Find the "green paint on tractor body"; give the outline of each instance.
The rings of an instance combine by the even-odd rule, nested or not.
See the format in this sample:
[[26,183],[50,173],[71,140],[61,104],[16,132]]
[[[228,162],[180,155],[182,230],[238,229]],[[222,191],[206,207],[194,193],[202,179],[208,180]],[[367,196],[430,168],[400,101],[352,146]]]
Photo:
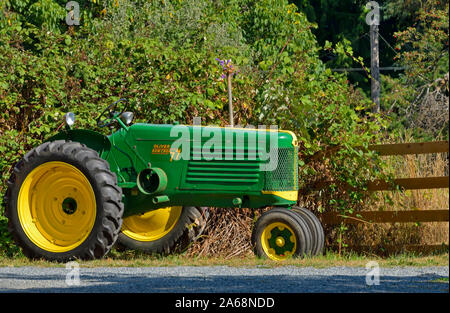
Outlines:
[[[109,163],[111,169],[117,176],[119,186],[123,188],[123,201],[125,205],[124,217],[164,207],[173,206],[241,207],[254,208],[269,206],[279,206],[290,207],[296,203],[298,187],[297,163],[298,155],[297,139],[293,133],[285,131],[272,131],[237,128],[226,128],[203,126],[136,124],[126,127],[122,127],[108,137],[94,131],[78,129],[65,129],[48,140],[62,139],[80,142],[93,149]],[[264,170],[264,166],[268,166],[276,157],[278,165],[270,170]],[[271,152],[270,143],[274,143],[275,137],[279,148]],[[264,149],[267,154],[260,155],[259,151]]]

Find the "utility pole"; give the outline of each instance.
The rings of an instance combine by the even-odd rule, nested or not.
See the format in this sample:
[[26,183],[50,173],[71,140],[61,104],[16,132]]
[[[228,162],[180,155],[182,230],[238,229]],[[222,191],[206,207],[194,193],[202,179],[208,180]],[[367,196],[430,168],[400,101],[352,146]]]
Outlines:
[[375,105],[373,111],[377,113],[380,111],[380,79],[379,56],[379,36],[378,32],[379,26],[379,14],[370,24],[370,36],[371,58],[371,99]]
[[370,34],[371,56],[371,98],[375,105],[374,112],[378,113],[380,110],[380,80],[379,57],[379,44],[378,29],[378,25],[372,24],[370,27]]

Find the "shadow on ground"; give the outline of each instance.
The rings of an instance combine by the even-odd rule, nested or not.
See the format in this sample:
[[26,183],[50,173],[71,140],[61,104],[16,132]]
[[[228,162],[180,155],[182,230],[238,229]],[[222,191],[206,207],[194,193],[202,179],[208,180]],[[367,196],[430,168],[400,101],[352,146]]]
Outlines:
[[144,276],[124,274],[109,274],[81,273],[79,286],[67,286],[64,275],[22,275],[18,273],[0,273],[0,292],[67,293],[213,293],[338,293],[394,292],[419,293],[436,293],[449,292],[448,277],[432,274],[423,274],[415,276],[381,276],[379,285],[366,285],[366,276],[348,275],[303,275],[299,276],[279,275],[224,276],[212,275],[204,277],[198,276]]

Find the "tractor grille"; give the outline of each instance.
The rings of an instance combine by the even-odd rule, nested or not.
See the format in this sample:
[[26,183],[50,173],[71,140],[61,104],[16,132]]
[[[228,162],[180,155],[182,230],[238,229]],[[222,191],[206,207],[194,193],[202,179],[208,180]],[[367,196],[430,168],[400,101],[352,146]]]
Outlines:
[[[218,160],[205,160],[202,156],[200,160],[194,159],[194,156],[201,156],[194,151],[191,151],[191,158],[188,164],[188,168],[186,182],[191,184],[206,183],[216,185],[250,185],[258,183],[260,179],[260,172],[259,170],[260,160],[257,158],[253,160],[248,158],[248,151],[239,153],[235,151],[233,153],[232,160],[225,160],[225,152],[220,152],[216,155],[221,158]],[[215,154],[211,152],[210,157],[215,156]],[[238,160],[238,154],[242,159]]]
[[246,184],[244,185],[258,183],[259,179],[259,163],[255,162],[230,160],[213,161],[197,161],[191,160],[189,162],[186,182],[191,183],[229,184]]
[[290,191],[298,189],[298,147],[293,147],[291,148],[278,148],[278,165],[276,169],[272,171],[268,171],[264,172],[264,191]]
[[257,158],[253,160],[248,158],[248,152],[242,153],[244,160],[236,160],[236,151],[233,155],[234,160],[224,160],[224,155],[221,153],[222,160],[208,160],[203,159],[195,160],[192,157],[196,154],[191,152],[191,158],[188,164],[187,173],[185,182],[189,184],[201,185],[208,184],[210,188],[212,185],[249,187],[262,181],[264,191],[290,191],[298,189],[298,166],[297,162],[298,156],[298,147],[292,147],[290,148],[278,148],[278,163],[276,169],[272,171],[265,171],[261,170],[261,165],[268,162]]

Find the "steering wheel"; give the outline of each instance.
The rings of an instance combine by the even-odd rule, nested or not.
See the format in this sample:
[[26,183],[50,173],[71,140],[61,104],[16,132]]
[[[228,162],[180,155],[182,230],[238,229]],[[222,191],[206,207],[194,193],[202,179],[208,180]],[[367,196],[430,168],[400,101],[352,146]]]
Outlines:
[[[127,110],[129,103],[129,102],[126,98],[121,98],[108,106],[97,118],[96,120],[97,124],[97,126],[101,128],[104,127],[111,125],[114,121],[114,117],[120,116],[121,114]],[[120,103],[121,102],[127,102],[122,111],[118,112],[117,111],[118,103]],[[108,113],[108,114],[107,118],[105,115]]]

